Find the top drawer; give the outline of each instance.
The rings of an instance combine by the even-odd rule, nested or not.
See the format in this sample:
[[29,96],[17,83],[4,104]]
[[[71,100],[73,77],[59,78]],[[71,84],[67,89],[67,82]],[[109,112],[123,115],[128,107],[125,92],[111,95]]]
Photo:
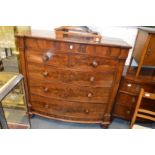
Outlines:
[[151,92],[154,90],[154,86],[152,85],[146,84],[134,83],[134,82],[123,79],[121,82],[120,89],[122,91],[131,93],[135,94],[139,94],[141,88],[142,88],[146,91]]

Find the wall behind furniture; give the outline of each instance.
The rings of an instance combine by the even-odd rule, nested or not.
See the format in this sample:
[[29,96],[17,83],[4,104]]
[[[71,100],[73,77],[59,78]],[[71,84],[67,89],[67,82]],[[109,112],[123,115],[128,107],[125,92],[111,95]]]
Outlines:
[[[137,27],[120,26],[116,27],[116,26],[114,27],[110,26],[106,27],[102,26],[89,26],[89,28],[90,28],[94,31],[100,32],[104,38],[104,36],[118,38],[120,38],[127,42],[129,44],[133,47],[134,47],[134,45],[137,33]],[[55,28],[60,26],[31,26],[32,29],[49,30],[53,31],[54,29]],[[128,58],[126,62],[126,65],[128,65],[130,60],[133,49],[134,48],[132,48],[129,53]]]

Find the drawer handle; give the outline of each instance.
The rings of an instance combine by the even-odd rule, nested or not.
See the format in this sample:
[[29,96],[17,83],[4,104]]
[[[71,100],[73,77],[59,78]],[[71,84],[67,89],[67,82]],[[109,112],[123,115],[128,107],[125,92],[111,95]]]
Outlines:
[[44,88],[44,92],[48,92],[50,90],[47,88],[48,87]]
[[88,98],[91,98],[92,97],[92,93],[88,93]]
[[87,110],[86,108],[85,113],[88,114],[89,112],[88,108]]
[[127,110],[126,113],[129,114],[132,112],[129,110]]
[[98,63],[94,60],[92,63],[93,67],[97,67],[98,65]]
[[131,87],[133,85],[129,83],[129,84],[126,85],[129,87]]
[[48,76],[48,72],[43,72],[43,76],[46,77]]
[[69,48],[72,49],[73,49],[73,45],[70,45]]
[[49,60],[53,57],[53,53],[49,51],[45,53],[42,57],[43,62],[47,62]]
[[49,108],[49,105],[47,104],[46,103],[44,107],[47,109]]
[[148,56],[152,54],[152,51],[150,47],[147,51],[147,54]]
[[90,77],[90,82],[94,82],[95,81],[95,77],[91,76],[93,77]]

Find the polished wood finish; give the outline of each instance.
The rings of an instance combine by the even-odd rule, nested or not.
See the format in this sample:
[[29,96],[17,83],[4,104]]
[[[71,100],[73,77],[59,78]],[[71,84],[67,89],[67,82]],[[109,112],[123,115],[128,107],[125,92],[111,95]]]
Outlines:
[[142,67],[145,66],[155,66],[155,58],[154,60],[155,56],[155,29],[153,28],[139,28],[136,40],[135,45],[132,56],[130,64],[131,66],[132,61],[135,60],[138,64],[137,72],[136,73],[135,77],[137,78],[139,75]]
[[155,94],[144,91],[144,89],[142,88],[139,94],[139,95],[136,106],[131,122],[130,127],[131,129],[136,121],[137,117],[138,117],[146,119],[153,121],[155,121],[155,111],[154,113],[153,109],[149,110],[146,108],[146,109],[141,107],[142,99],[145,98],[152,100],[155,100]]
[[[148,92],[154,93],[155,91],[155,86],[154,69],[151,69],[153,68],[147,69],[143,68],[140,73],[139,78],[135,79],[135,76],[137,68],[133,67],[131,67],[129,72],[122,77],[121,82],[117,95],[114,108],[113,109],[113,116],[116,117],[122,118],[127,120],[131,120],[132,117],[135,109],[139,93],[142,88],[146,90]],[[149,100],[146,98],[142,100],[142,102],[141,106],[145,108],[147,108],[151,110],[155,109],[154,101],[150,100]],[[140,120],[139,118],[138,120]]]
[[75,38],[71,39],[53,39],[51,33],[44,32],[42,37],[41,32],[37,34],[32,31],[32,35],[17,36],[17,45],[20,52],[20,60],[22,68],[21,70],[25,78],[26,91],[29,102],[29,109],[31,114],[35,114],[49,118],[53,118],[64,121],[84,123],[100,123],[106,127],[110,124],[111,118],[111,112],[119,85],[125,61],[127,57],[130,46],[124,42],[118,39],[105,38],[99,43]]

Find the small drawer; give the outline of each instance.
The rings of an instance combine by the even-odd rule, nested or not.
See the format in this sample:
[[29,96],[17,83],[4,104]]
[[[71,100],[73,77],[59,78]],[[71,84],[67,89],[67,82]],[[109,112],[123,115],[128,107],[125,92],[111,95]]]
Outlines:
[[116,104],[118,105],[122,105],[128,107],[135,107],[135,106],[137,102],[138,97],[136,96],[130,95],[125,93],[121,93],[119,92],[116,99]]
[[50,50],[55,51],[57,49],[56,44],[56,42],[52,40],[39,39],[38,37],[37,39],[31,38],[26,38],[25,41],[25,49],[29,49],[40,50]]
[[63,52],[81,52],[81,45],[77,43],[65,42],[57,42],[57,50]]
[[122,105],[116,104],[113,111],[113,116],[125,119],[130,120],[131,120],[134,112],[134,109],[132,108],[127,107]]
[[102,120],[106,106],[107,105],[101,104],[93,104],[77,102],[73,102],[62,100],[52,99],[41,97],[42,96],[31,95],[30,99],[32,107],[31,105],[32,112],[33,111],[37,112],[40,114],[45,114],[48,116],[55,116],[58,118],[62,118],[70,120],[83,121],[98,121]]
[[26,52],[26,58],[28,63],[37,63],[43,65],[49,65],[61,67],[67,67],[68,65],[68,55],[63,53],[54,53],[51,51],[39,51],[39,52],[35,50],[29,50],[27,51]]
[[131,81],[123,79],[121,82],[120,89],[120,90],[132,93],[138,95],[142,87],[145,91],[152,92],[154,88],[154,86],[149,84],[145,84],[135,83]]

